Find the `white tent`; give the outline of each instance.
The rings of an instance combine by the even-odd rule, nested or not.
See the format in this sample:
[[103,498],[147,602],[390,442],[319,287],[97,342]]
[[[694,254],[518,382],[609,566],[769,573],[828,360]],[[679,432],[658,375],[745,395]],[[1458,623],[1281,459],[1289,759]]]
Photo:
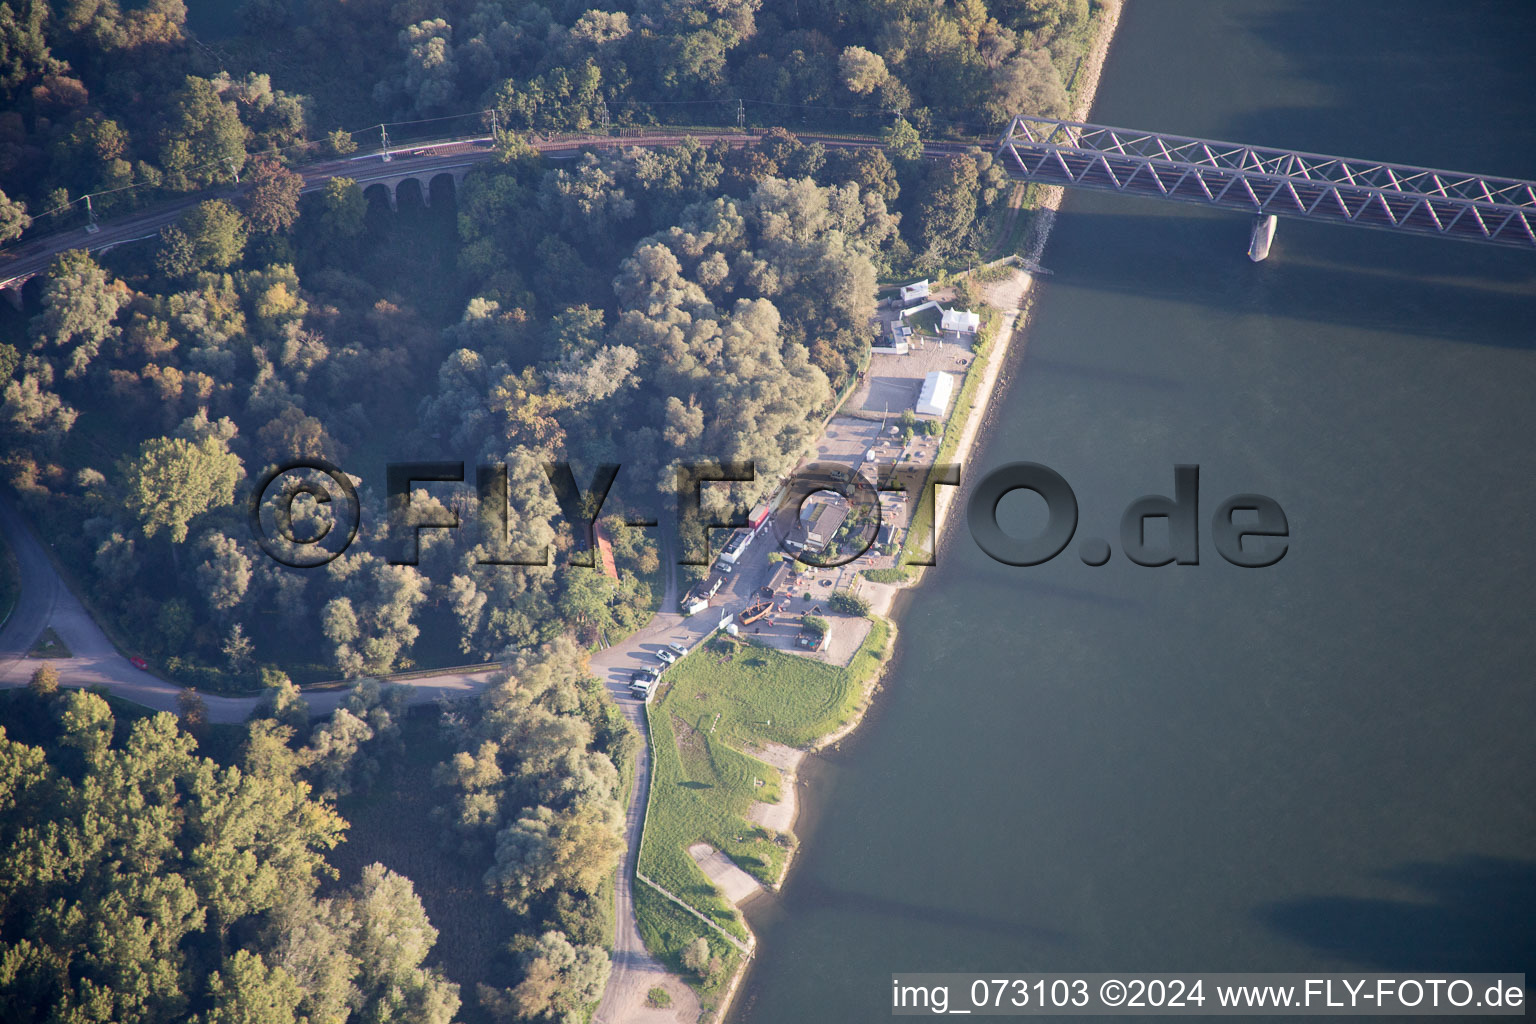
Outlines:
[[954,385],[954,375],[940,371],[933,371],[926,374],[915,409],[916,414],[940,417],[944,416],[952,396]]
[[944,310],[941,317],[941,326],[943,330],[964,333],[975,333],[979,327],[979,314],[964,310]]
[[929,294],[930,282],[926,279],[901,287],[901,299],[903,303],[920,298],[926,298]]

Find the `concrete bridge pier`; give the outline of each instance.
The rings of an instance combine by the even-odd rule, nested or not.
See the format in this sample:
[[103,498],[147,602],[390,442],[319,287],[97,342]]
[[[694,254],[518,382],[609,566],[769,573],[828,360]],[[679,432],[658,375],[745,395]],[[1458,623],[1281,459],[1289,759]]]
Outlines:
[[18,312],[22,311],[24,307],[23,287],[31,275],[7,281],[0,287],[7,302]]
[[1252,233],[1248,255],[1251,261],[1256,263],[1265,260],[1269,254],[1277,223],[1277,217],[1272,214],[1266,215],[1262,214],[1256,217]]
[[381,185],[384,189],[391,211],[398,212],[398,188],[408,181],[415,181],[420,191],[424,207],[431,208],[431,182],[442,175],[448,177],[453,181],[455,190],[459,189],[467,175],[469,168],[459,167],[445,170],[428,170],[403,174],[398,177],[372,181],[369,185]]

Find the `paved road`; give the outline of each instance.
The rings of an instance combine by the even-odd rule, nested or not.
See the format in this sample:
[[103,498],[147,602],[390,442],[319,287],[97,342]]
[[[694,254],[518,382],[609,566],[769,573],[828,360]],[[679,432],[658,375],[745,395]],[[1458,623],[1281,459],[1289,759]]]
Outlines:
[[[153,709],[175,712],[183,688],[131,666],[127,654],[117,650],[64,582],[50,556],[7,494],[0,493],[0,529],[17,559],[22,589],[15,609],[0,629],[0,686],[23,686],[44,661],[25,657],[45,629],[52,626],[73,657],[47,661],[58,669],[65,686],[103,685],[114,694]],[[697,997],[644,948],[634,913],[631,888],[639,851],[651,772],[648,746],[641,745],[625,828],[627,851],[616,885],[616,930],[612,973],[596,1018],[603,1024],[697,1020]],[[709,633],[704,623],[718,623],[718,615],[708,613],[687,621],[678,612],[676,572],[668,549],[669,578],[660,613],[638,632],[592,656],[590,669],[605,682],[626,716],[645,737],[647,730],[643,705],[629,695],[628,683],[636,668],[659,664],[655,653],[670,641],[691,647]],[[490,669],[474,673],[451,672],[410,678],[412,704],[430,702],[445,696],[461,696],[484,689]],[[246,719],[259,698],[231,698],[208,695],[204,697],[211,722],[238,722]],[[305,693],[313,714],[329,714],[346,696],[345,689]],[[670,990],[674,1005],[663,1012],[645,1006],[646,993],[656,985]]]
[[[59,253],[77,248],[97,253],[129,242],[151,238],[193,206],[205,200],[238,198],[245,190],[243,186],[227,186],[165,201],[137,213],[102,221],[94,234],[78,227],[23,240],[0,249],[0,289],[44,272]],[[318,191],[334,176],[350,177],[362,185],[420,175],[427,178],[461,169],[496,157],[489,137],[438,144],[422,143],[400,149],[387,163],[378,154],[307,165],[295,169],[305,178],[304,193]],[[587,146],[632,147],[672,147],[690,137],[704,144],[722,140],[733,146],[746,145],[758,136],[732,132],[658,132],[634,136],[571,136],[533,140],[531,146],[551,159],[570,158]],[[819,142],[830,149],[881,146],[876,137],[802,135],[797,136],[804,142]],[[963,151],[975,142],[925,142],[924,158],[935,159]]]
[[[21,568],[22,592],[15,612],[0,630],[0,686],[24,685],[40,662],[24,656],[50,624],[74,656],[53,661],[67,685],[103,685],[119,696],[158,710],[174,711],[182,688],[132,667],[69,591],[45,551],[5,495],[0,495],[0,528],[9,539]],[[642,745],[626,821],[627,853],[616,887],[617,929],[610,980],[595,1018],[602,1024],[621,1024],[649,1020],[695,1021],[699,1006],[690,989],[677,983],[645,949],[634,916],[631,888],[640,845],[651,769],[648,747]],[[237,198],[244,189],[231,187],[167,201],[133,216],[107,221],[93,234],[79,228],[43,236],[0,251],[0,288],[44,271],[59,253],[72,249],[99,251],[150,237],[207,198]],[[594,656],[591,665],[643,737],[647,730],[643,706],[629,695],[628,680],[637,667],[656,664],[655,651],[670,641],[692,648],[719,619],[713,610],[687,621],[677,612],[675,567],[659,614],[642,630]],[[452,172],[495,157],[488,138],[436,146],[418,143],[386,162],[376,156],[333,161],[301,167],[306,193],[321,189],[332,177],[346,176],[362,184]],[[719,140],[742,146],[755,137],[734,133],[659,133],[621,138],[582,136],[533,141],[534,148],[551,158],[573,157],[584,146],[660,147],[677,145],[689,136],[705,144]],[[487,673],[449,673],[411,678],[413,704],[475,692],[485,687]],[[258,698],[204,697],[210,721],[237,722],[247,718]],[[800,135],[803,141],[844,148],[881,145],[877,138]],[[329,714],[347,694],[339,690],[306,693],[313,714]],[[673,1006],[666,1011],[647,1009],[644,995],[657,984],[673,992]],[[934,160],[966,150],[968,142],[925,143],[923,156]]]
[[[24,686],[43,661],[25,657],[46,627],[51,626],[72,654],[70,658],[47,660],[58,669],[64,686],[104,686],[116,695],[156,710],[175,712],[183,688],[130,665],[127,654],[116,649],[64,582],[48,553],[15,507],[11,497],[0,492],[0,528],[11,547],[20,569],[21,591],[16,607],[0,631],[0,686]],[[463,696],[483,689],[493,668],[474,673],[454,672],[406,679],[413,688],[409,703],[429,703],[443,697]],[[258,697],[235,698],[204,695],[210,721],[227,723],[244,721],[257,704]],[[343,688],[305,693],[313,715],[332,713],[349,692]]]

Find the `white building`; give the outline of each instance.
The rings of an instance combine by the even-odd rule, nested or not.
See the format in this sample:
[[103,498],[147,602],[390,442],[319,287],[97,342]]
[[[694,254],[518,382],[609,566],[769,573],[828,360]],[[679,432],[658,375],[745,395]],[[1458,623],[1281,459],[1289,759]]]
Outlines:
[[965,310],[943,310],[941,318],[941,326],[943,330],[974,334],[979,328],[979,314]]
[[898,320],[890,322],[889,335],[878,339],[878,343],[871,345],[871,352],[878,354],[884,354],[907,355],[910,350],[910,338],[912,334],[912,328]]
[[734,566],[750,544],[755,534],[749,530],[738,530],[732,534],[725,547],[719,556],[719,562],[729,566]]
[[954,387],[954,375],[941,371],[933,371],[926,374],[915,409],[916,414],[940,417],[944,416],[952,396]]
[[926,298],[929,294],[930,286],[929,280],[924,279],[901,287],[901,299],[903,303],[909,302],[918,299]]

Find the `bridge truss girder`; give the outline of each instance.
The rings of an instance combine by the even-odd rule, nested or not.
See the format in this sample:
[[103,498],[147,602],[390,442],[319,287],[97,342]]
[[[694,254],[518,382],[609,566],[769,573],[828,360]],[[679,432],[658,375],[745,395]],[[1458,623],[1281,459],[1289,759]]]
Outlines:
[[1536,251],[1536,182],[1290,151],[1029,116],[1015,116],[999,144],[998,155],[1011,175],[1027,180],[1182,201],[1255,214],[1303,218],[1518,247]]

